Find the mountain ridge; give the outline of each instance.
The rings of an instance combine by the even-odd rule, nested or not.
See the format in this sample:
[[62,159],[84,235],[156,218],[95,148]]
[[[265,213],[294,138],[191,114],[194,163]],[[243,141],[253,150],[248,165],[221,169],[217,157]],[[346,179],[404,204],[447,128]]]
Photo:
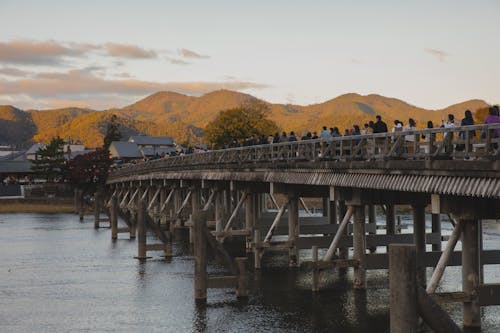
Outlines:
[[362,125],[380,114],[391,128],[393,120],[398,119],[407,123],[409,117],[415,118],[418,128],[424,128],[429,119],[437,125],[451,112],[458,119],[462,119],[465,109],[475,110],[489,106],[484,100],[474,99],[456,103],[441,109],[431,110],[412,105],[400,99],[374,94],[363,95],[356,93],[347,93],[317,104],[303,105],[271,103],[248,94],[230,90],[216,90],[198,97],[191,96],[169,91],[159,91],[124,107],[99,111],[72,107],[57,109],[24,111],[13,106],[0,106],[0,143],[4,144],[37,141],[46,142],[54,136],[69,137],[75,140],[81,140],[87,147],[96,147],[101,145],[111,115],[116,115],[119,119],[124,136],[143,133],[153,135],[169,135],[181,142],[198,142],[203,140],[203,129],[221,111],[247,104],[258,103],[268,106],[268,117],[275,121],[283,130],[301,133],[318,130],[323,126],[331,127],[336,126],[342,130],[355,124]]

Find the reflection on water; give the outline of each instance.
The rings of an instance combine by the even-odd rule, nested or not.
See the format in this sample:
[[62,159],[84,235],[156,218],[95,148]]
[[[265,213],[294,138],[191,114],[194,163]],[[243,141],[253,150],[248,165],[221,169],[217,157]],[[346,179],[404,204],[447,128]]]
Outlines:
[[[175,243],[173,250],[176,256],[168,260],[153,254],[153,258],[145,262],[133,259],[137,252],[136,241],[123,238],[113,242],[108,229],[94,230],[91,219],[79,223],[76,215],[0,214],[0,332],[253,332],[388,332],[388,287],[386,271],[369,271],[367,275],[369,287],[368,291],[353,291],[351,272],[322,275],[321,284],[325,289],[314,295],[310,290],[311,272],[282,268],[287,262],[286,255],[264,256],[264,271],[250,275],[250,297],[246,300],[237,300],[232,290],[208,290],[208,305],[196,305],[193,298],[193,260],[186,240]],[[484,332],[496,332],[500,331],[499,307],[489,307],[484,310]],[[485,244],[492,248],[499,240],[497,225],[493,224],[492,228],[484,231],[488,234]],[[459,274],[454,274],[453,269],[445,275],[444,287],[460,286]],[[489,267],[486,271],[491,281],[500,281],[500,267]],[[458,323],[461,319],[461,305],[446,306]],[[221,266],[214,259],[208,269],[213,272],[221,271]]]

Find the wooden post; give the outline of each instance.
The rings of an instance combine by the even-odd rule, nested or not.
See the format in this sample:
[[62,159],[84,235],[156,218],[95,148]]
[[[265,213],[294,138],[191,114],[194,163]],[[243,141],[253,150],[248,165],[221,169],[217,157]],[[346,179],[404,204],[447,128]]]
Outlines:
[[322,200],[322,215],[325,217],[329,216],[329,206],[330,206],[329,202],[329,198],[327,197],[323,197]]
[[158,208],[159,217],[158,218],[158,224],[165,224],[167,220],[167,216],[166,209],[163,211],[161,211],[162,206],[164,203],[166,199],[167,195],[167,191],[166,187],[161,187],[160,192]]
[[417,273],[417,281],[419,285],[425,289],[426,285],[426,267],[425,263],[426,241],[425,237],[426,233],[425,224],[425,205],[413,205],[414,233],[414,243],[416,247]]
[[100,223],[99,225],[100,219],[100,208],[101,204],[100,199],[101,201],[101,195],[100,191],[96,191],[94,194],[94,228],[97,229],[100,227]]
[[83,190],[78,190],[79,206],[79,220],[82,221],[84,220],[84,210],[85,212],[84,201],[83,194],[84,194]]
[[312,246],[312,259],[313,263],[312,282],[312,291],[315,292],[319,291],[319,276],[320,272],[318,266],[318,246]]
[[337,210],[337,201],[335,200],[330,200],[329,203],[329,223],[332,224],[336,224],[338,223]]
[[130,214],[130,218],[129,220],[130,226],[129,231],[130,235],[130,239],[135,239],[136,237],[137,216],[137,210],[134,212],[133,210]]
[[118,200],[117,196],[113,196],[111,199],[111,205],[109,209],[110,213],[111,236],[112,240],[116,240],[118,236],[117,228],[118,230]]
[[390,333],[416,333],[418,324],[417,309],[417,294],[416,271],[416,250],[414,245],[391,244],[389,247],[389,275],[390,297]]
[[464,327],[481,327],[480,308],[478,300],[478,293],[480,269],[479,232],[478,220],[463,220],[462,249],[462,288],[465,295],[471,298],[471,302],[464,302],[463,307],[463,323]]
[[248,297],[248,279],[246,267],[247,261],[248,259],[245,257],[239,257],[235,259],[237,264],[238,270],[238,283],[236,293],[237,298],[244,298]]
[[354,267],[354,289],[366,289],[366,270],[365,266],[366,258],[366,246],[365,223],[365,206],[361,206],[355,206],[354,217],[354,223],[353,242],[354,250],[353,257],[358,261],[358,265]]
[[[373,204],[369,204],[368,207],[368,223],[371,228],[373,228],[373,231],[369,231],[369,234],[376,234],[376,214],[375,205]],[[376,247],[370,247],[370,252],[373,253],[376,251]]]
[[[432,214],[432,233],[439,233],[440,236],[441,234],[441,227],[440,214]],[[432,247],[432,251],[442,251],[441,236],[438,244],[433,244]]]
[[[386,207],[386,234],[389,235],[394,235],[396,230],[395,219],[395,205],[391,204],[387,204]],[[387,246],[387,250],[389,250],[389,246]]]
[[143,190],[142,189],[138,192],[137,201],[136,199],[137,215],[136,221],[137,223],[137,232],[138,252],[137,259],[147,259],[146,252],[146,203],[141,199]]
[[77,214],[78,214],[79,210],[79,191],[76,187],[74,190],[74,213]]
[[254,238],[253,242],[254,246],[253,251],[254,249],[254,267],[256,270],[261,269],[261,263],[262,249],[261,234],[259,229],[255,229],[254,232]]
[[206,302],[207,294],[207,241],[205,233],[206,223],[203,214],[201,210],[200,191],[198,188],[193,188],[191,199],[193,214],[194,242],[195,271],[194,282],[194,291],[195,301],[200,302]]
[[296,195],[289,196],[288,215],[288,231],[289,253],[289,267],[298,267],[298,255],[297,240],[299,233],[299,226],[298,205],[299,201]]
[[[224,205],[224,195],[223,191],[219,190],[216,190],[215,199],[215,222],[216,220],[215,231],[218,232],[222,232],[223,230],[223,219],[225,218]],[[217,240],[221,239],[217,236]]]
[[[347,207],[345,201],[341,200],[343,201],[338,201],[338,209],[339,215],[340,217],[344,218],[347,212]],[[339,247],[339,258],[342,259],[347,259],[349,254],[348,248],[344,247]],[[345,230],[345,235],[349,235],[349,231],[347,227]],[[340,218],[339,220],[339,224],[341,222]]]
[[256,212],[255,208],[256,194],[254,193],[247,193],[245,203],[245,229],[251,232],[246,238],[246,249],[247,253],[252,251],[252,244],[253,233],[256,217],[255,212]]

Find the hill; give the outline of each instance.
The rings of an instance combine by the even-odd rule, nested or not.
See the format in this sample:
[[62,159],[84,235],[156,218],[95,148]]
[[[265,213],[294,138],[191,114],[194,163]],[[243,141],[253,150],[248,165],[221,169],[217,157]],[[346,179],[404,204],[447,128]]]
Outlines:
[[300,134],[308,130],[317,131],[323,126],[331,127],[336,126],[342,131],[356,124],[361,126],[374,118],[378,113],[392,128],[392,122],[396,119],[402,120],[406,125],[410,116],[417,121],[417,127],[424,128],[430,119],[437,127],[449,112],[461,119],[466,109],[476,110],[488,106],[484,101],[475,99],[452,105],[441,110],[430,110],[411,105],[401,100],[374,94],[364,96],[356,93],[345,94],[322,103],[305,106],[286,104],[272,104],[250,95],[228,90],[218,90],[199,97],[194,97],[172,92],[158,92],[123,108],[103,111],[75,108],[58,109],[41,111],[37,110],[24,111],[11,106],[0,106],[0,144],[11,143],[21,144],[36,141],[46,142],[55,136],[80,140],[88,147],[96,147],[101,145],[110,118],[113,114],[118,117],[123,137],[135,134],[168,135],[180,142],[198,142],[203,140],[203,129],[220,111],[246,104],[258,103],[266,105],[269,110],[269,117],[287,132],[292,130]]

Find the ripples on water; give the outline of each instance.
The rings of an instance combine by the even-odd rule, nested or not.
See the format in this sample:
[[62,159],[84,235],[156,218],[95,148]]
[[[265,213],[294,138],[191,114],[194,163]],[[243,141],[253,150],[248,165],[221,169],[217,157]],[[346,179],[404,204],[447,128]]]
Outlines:
[[[185,237],[173,244],[175,256],[170,260],[163,259],[156,254],[144,264],[134,259],[137,251],[136,242],[127,239],[123,233],[117,242],[111,242],[109,229],[94,230],[90,217],[80,224],[76,215],[64,214],[2,214],[0,220],[0,332],[316,332],[388,332],[388,292],[387,271],[368,271],[368,289],[365,293],[352,290],[352,274],[323,274],[321,282],[326,289],[315,295],[310,292],[311,273],[306,271],[291,271],[279,267],[286,265],[287,255],[264,256],[264,271],[251,275],[249,300],[237,301],[232,290],[209,290],[207,306],[195,306],[193,298],[193,273],[194,263]],[[484,308],[483,332],[500,332],[500,307]],[[500,248],[498,223],[485,227],[485,248]],[[443,286],[447,290],[458,290],[461,284],[459,268],[447,269]],[[485,267],[486,282],[500,282],[500,266]],[[461,322],[461,304],[446,307],[457,322]],[[221,267],[215,262],[211,262],[209,270],[220,271]]]

